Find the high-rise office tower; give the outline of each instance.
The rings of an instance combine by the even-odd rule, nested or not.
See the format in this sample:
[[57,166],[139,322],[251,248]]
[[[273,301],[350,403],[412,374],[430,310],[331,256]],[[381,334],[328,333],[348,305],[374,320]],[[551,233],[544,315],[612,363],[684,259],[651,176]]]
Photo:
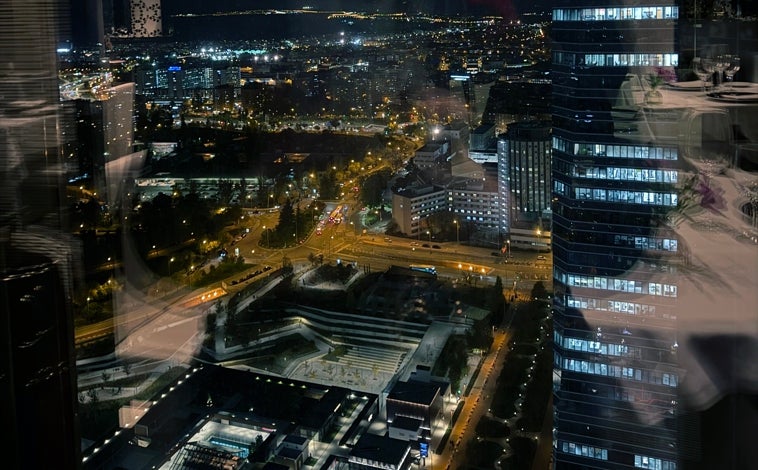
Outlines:
[[102,4],[103,16],[103,21],[104,31],[106,35],[110,35],[114,33],[120,33],[129,29],[130,21],[130,4],[129,0],[103,0]]
[[[498,178],[508,182],[510,219],[511,223],[523,222],[536,223],[551,207],[550,171],[551,155],[551,130],[549,121],[523,121],[510,124],[506,133],[499,137],[498,148],[503,155],[498,157]],[[502,229],[507,231],[508,227],[503,226]]]
[[676,185],[679,163],[676,135],[652,137],[646,120],[640,118],[640,106],[647,75],[672,70],[680,64],[676,32],[679,10],[674,1],[654,0],[644,3],[610,0],[603,4],[582,0],[556,0],[553,12],[553,209],[555,385],[554,408],[554,449],[556,469],[593,468],[613,469],[640,468],[671,470],[678,468],[677,389],[682,377],[677,358],[677,314],[678,280],[674,261],[679,254],[677,236],[667,222],[667,214],[677,206]]
[[116,160],[132,153],[133,135],[134,83],[111,84],[97,95],[76,99],[77,127],[77,143],[80,159],[80,171],[91,176],[95,190],[102,199],[114,204],[119,198],[119,194],[111,194],[111,186],[117,183],[107,179],[116,176],[107,174],[108,164]]
[[73,343],[73,322],[67,305],[75,278],[72,266],[72,245],[65,229],[63,186],[62,129],[66,129],[59,100],[56,49],[58,42],[64,35],[61,18],[68,17],[66,2],[55,0],[5,0],[0,5],[0,116],[0,293],[0,422],[3,428],[2,451],[3,467],[11,469],[46,468],[79,468],[81,459],[78,429],[75,358]]
[[465,119],[472,127],[473,117],[477,113],[476,106],[476,92],[472,78],[468,73],[462,72],[450,74],[449,88],[452,94],[463,101],[466,113]]
[[71,30],[72,41],[75,48],[81,50],[87,49],[100,52],[103,46],[104,36],[104,27],[103,2],[100,0],[75,0],[71,2],[71,10],[72,26]]

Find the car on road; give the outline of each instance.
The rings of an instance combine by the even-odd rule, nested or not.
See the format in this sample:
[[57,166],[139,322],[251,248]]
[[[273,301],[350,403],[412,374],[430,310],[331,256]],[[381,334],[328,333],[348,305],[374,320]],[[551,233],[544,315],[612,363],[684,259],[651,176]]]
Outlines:
[[540,256],[537,256],[537,260],[546,260],[546,257],[542,255],[538,255]]

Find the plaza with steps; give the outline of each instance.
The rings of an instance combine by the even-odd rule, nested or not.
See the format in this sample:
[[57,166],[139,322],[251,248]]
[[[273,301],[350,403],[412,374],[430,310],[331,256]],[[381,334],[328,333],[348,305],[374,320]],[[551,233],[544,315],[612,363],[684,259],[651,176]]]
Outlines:
[[398,349],[372,347],[363,345],[359,346],[349,345],[346,354],[339,357],[338,363],[347,366],[354,367],[358,367],[374,371],[374,370],[393,374],[397,372],[402,364],[408,352]]

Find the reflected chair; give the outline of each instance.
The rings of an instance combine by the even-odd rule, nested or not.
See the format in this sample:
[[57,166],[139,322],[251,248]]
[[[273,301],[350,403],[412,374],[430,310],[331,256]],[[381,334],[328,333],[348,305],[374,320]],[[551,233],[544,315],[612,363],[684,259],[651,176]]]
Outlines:
[[732,120],[728,111],[724,109],[714,108],[710,109],[691,109],[686,112],[682,121],[682,144],[685,155],[695,161],[718,163],[732,165],[734,157],[734,141]]
[[614,124],[615,134],[620,137],[626,138],[638,141],[642,140],[646,141],[650,139],[651,132],[649,130],[643,113],[641,107],[644,102],[644,91],[638,76],[634,74],[628,73],[619,88],[614,105],[611,110],[611,114]]

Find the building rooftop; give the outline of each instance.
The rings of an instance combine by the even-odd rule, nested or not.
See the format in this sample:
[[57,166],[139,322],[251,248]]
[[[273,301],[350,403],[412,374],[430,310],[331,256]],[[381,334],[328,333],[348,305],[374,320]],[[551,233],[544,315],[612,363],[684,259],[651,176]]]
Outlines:
[[492,123],[483,123],[472,130],[472,134],[484,134],[492,131],[496,124]]
[[[349,392],[346,388],[316,384],[290,379],[284,380],[264,374],[207,365],[182,379],[182,383],[146,411],[138,428],[130,428],[123,434],[126,438],[110,443],[114,448],[109,450],[113,462],[133,469],[127,462],[134,462],[134,453],[147,452],[148,456],[139,461],[148,461],[166,453],[165,448],[177,451],[165,462],[169,466],[186,458],[201,459],[207,454],[210,458],[239,455],[260,435],[265,441],[273,433],[289,433],[296,426],[319,427],[326,421]],[[124,444],[136,434],[150,436],[151,442],[148,448]],[[186,449],[182,439],[187,433],[187,429],[191,429],[192,449]],[[214,442],[218,438],[233,443],[242,449],[220,446]],[[198,406],[211,417],[205,418],[194,411]],[[289,442],[298,443],[298,436],[288,436]]]
[[403,196],[409,198],[411,198],[428,194],[435,192],[436,188],[432,185],[425,185],[421,186],[413,184],[406,186],[395,191],[395,193]]
[[408,442],[384,436],[380,436],[373,434],[364,434],[358,441],[351,451],[351,456],[366,459],[371,461],[384,463],[394,465],[401,463],[410,450],[410,445]]
[[279,449],[277,453],[279,457],[291,460],[295,460],[299,458],[302,453],[302,450],[297,450],[289,448],[284,447]]
[[445,144],[433,142],[428,142],[420,148],[416,150],[416,153],[431,153],[439,151],[441,147]]
[[290,467],[286,465],[277,463],[276,462],[268,461],[262,468],[262,470],[290,470]]
[[409,402],[424,405],[431,405],[434,399],[440,392],[440,385],[433,383],[410,380],[406,382],[397,382],[388,395],[388,400],[395,400]]
[[291,443],[297,445],[302,445],[306,443],[308,439],[302,436],[301,436],[290,434],[289,434],[284,438],[284,442]]
[[423,421],[419,419],[406,416],[397,416],[391,424],[392,427],[406,430],[418,432],[420,428],[423,423]]
[[319,428],[327,421],[339,404],[345,400],[349,390],[338,387],[331,387],[323,397],[319,400],[312,400],[312,403],[307,403],[308,399],[303,400],[305,404],[302,408],[306,410],[300,419],[301,425],[313,428]]

